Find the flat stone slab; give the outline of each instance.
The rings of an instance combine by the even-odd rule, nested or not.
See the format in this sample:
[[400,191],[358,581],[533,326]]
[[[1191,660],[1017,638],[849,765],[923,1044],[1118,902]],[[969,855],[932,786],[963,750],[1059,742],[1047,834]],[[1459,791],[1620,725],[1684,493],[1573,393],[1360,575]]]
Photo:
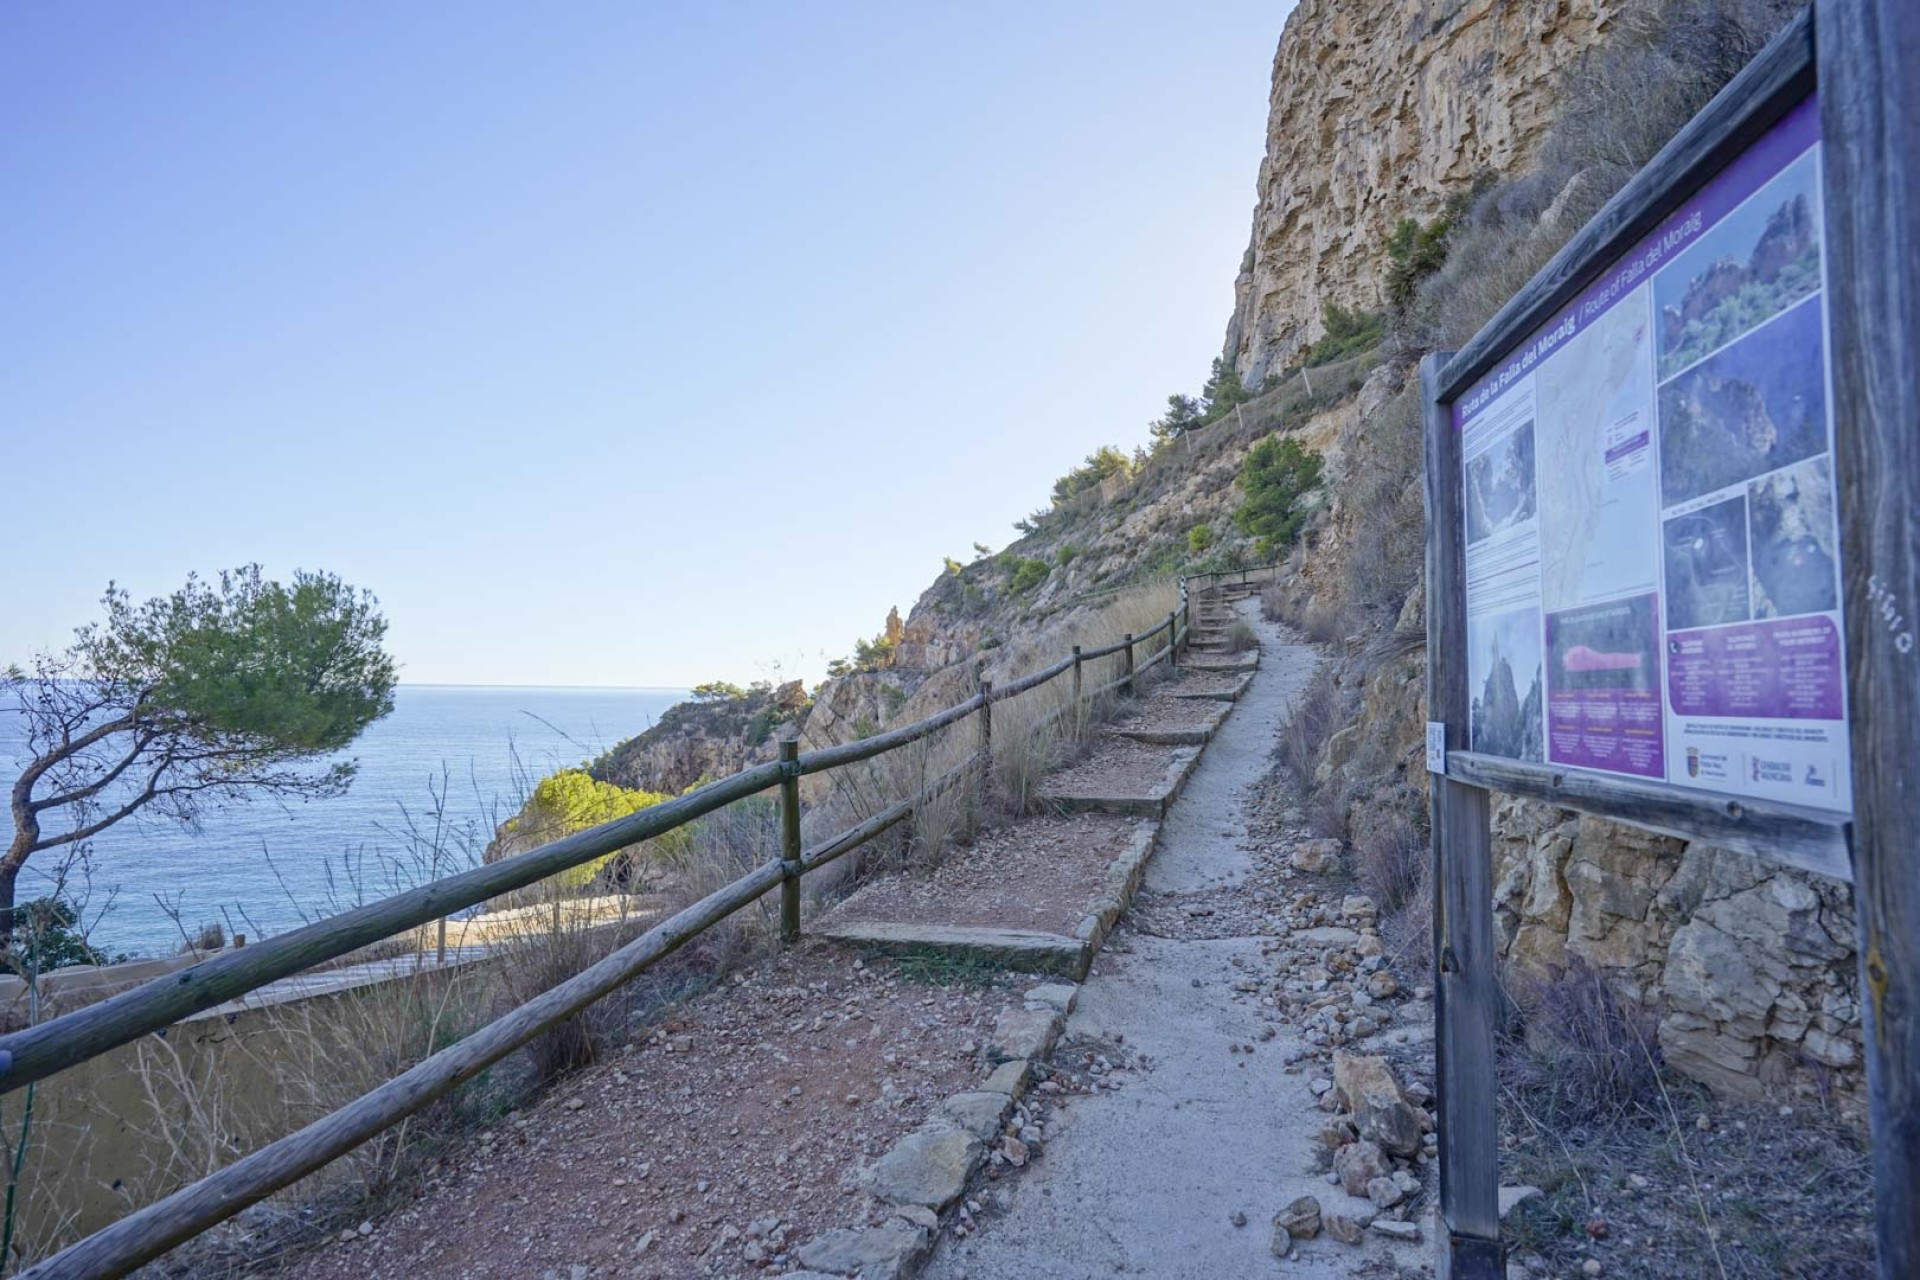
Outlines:
[[1032,1064],[1025,1060],[1017,1060],[1003,1063],[992,1071],[981,1086],[981,1090],[1005,1095],[1015,1099],[1025,1090]]
[[1197,763],[1200,752],[1195,746],[1175,749],[1160,781],[1142,794],[1104,793],[1091,789],[1067,792],[1046,791],[1040,797],[1040,802],[1066,812],[1101,812],[1162,818]]
[[1024,1006],[1029,1009],[1049,1009],[1064,1016],[1071,1014],[1077,1000],[1078,986],[1072,983],[1052,983],[1031,988],[1024,995]]
[[[870,1194],[891,1204],[919,1205],[938,1212],[960,1197],[974,1166],[985,1153],[982,1141],[966,1131],[942,1121],[926,1124],[902,1137],[890,1151],[859,1172],[858,1183]],[[822,1270],[820,1263],[802,1255],[802,1263]]]
[[1158,824],[1144,825],[1128,850],[1108,868],[1107,879],[1099,894],[1089,905],[1087,914],[1076,929],[1075,935],[1088,943],[1090,955],[1102,945],[1108,932],[1131,903],[1137,891],[1157,839]]
[[930,1246],[930,1233],[923,1227],[896,1219],[876,1227],[835,1229],[801,1246],[795,1251],[802,1264],[814,1273],[837,1277],[856,1276],[863,1280],[896,1280],[912,1273]]
[[1259,650],[1250,650],[1231,656],[1208,655],[1187,657],[1179,664],[1182,670],[1201,672],[1247,672],[1256,669],[1259,663]]
[[1293,932],[1291,936],[1295,941],[1316,946],[1352,946],[1359,942],[1360,936],[1355,930],[1339,926],[1319,926]]
[[1188,689],[1175,687],[1168,691],[1172,697],[1188,699],[1217,700],[1232,703],[1242,697],[1251,684],[1255,676],[1249,671],[1235,678],[1232,672],[1207,672],[1197,682],[1199,687]]
[[1178,727],[1148,723],[1139,727],[1122,726],[1115,730],[1118,735],[1151,745],[1202,745],[1211,739],[1231,710],[1231,703],[1220,703],[1217,708],[1210,706],[1203,709],[1195,723]]
[[983,1090],[975,1090],[952,1095],[945,1100],[938,1109],[938,1114],[956,1127],[969,1133],[984,1143],[994,1139],[1012,1109],[1013,1099],[1012,1094]]
[[816,925],[811,932],[895,956],[933,952],[1017,971],[1079,977],[1088,960],[1086,943],[1074,938],[1046,932],[912,923],[849,921]]
[[1059,1013],[1045,1007],[1038,1009],[1024,1008],[1003,1013],[996,1021],[993,1031],[986,1044],[988,1060],[998,1063],[1021,1060],[1036,1060],[1046,1057],[1061,1029],[1064,1017]]

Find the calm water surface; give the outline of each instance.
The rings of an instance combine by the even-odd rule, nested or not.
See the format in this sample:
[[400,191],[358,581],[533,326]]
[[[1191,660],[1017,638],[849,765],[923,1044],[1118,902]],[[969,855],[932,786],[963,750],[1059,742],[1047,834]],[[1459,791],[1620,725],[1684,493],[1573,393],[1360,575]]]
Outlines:
[[[197,833],[161,821],[129,819],[94,841],[84,912],[94,943],[112,951],[142,954],[173,951],[182,938],[174,914],[189,926],[217,920],[257,938],[279,932],[311,918],[395,891],[439,869],[442,874],[476,861],[495,824],[513,813],[533,781],[555,769],[578,764],[653,724],[667,707],[687,696],[682,690],[526,688],[409,685],[399,688],[393,713],[367,730],[346,755],[359,759],[359,774],[346,796],[294,805],[260,800],[208,814]],[[17,775],[23,735],[14,713],[0,712],[0,785]],[[20,882],[21,899],[47,892],[47,883],[30,862]],[[35,858],[50,861],[61,851],[47,850]]]

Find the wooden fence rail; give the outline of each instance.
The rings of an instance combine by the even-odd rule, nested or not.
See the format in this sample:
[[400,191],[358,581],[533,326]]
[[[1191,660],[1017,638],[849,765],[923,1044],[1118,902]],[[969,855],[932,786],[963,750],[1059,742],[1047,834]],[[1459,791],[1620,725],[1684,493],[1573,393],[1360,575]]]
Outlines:
[[[1086,661],[1124,653],[1123,674],[1084,696],[1095,697],[1174,657],[1191,630],[1191,593],[1182,579],[1182,606],[1149,632],[1070,656],[998,687],[981,680],[977,694],[921,721],[859,741],[803,753],[790,741],[781,744],[779,757],[642,811],[501,861],[446,877],[210,959],[61,1017],[0,1037],[0,1094],[10,1092],[289,975],[676,829],[737,800],[777,788],[783,808],[780,855],[673,916],[590,966],[332,1113],[101,1230],[21,1273],[36,1280],[119,1277],[332,1161],[436,1100],[539,1035],[638,976],[696,936],[775,888],[781,887],[781,937],[787,943],[800,937],[800,879],[913,816],[916,809],[991,764],[991,707],[1071,672],[1075,703],[1082,699],[1081,668]],[[915,793],[811,849],[801,848],[799,778],[874,758],[920,740],[978,713],[981,747]],[[1137,667],[1134,651],[1165,633],[1166,639]],[[1224,575],[1195,578],[1203,591]]]

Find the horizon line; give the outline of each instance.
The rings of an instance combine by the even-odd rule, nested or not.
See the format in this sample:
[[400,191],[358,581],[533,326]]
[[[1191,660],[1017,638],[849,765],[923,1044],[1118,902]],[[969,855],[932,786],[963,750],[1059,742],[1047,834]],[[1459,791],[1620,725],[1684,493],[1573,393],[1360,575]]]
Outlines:
[[537,689],[591,691],[669,693],[689,694],[691,686],[632,686],[601,684],[555,684],[521,683],[406,681],[397,681],[398,687],[427,688],[510,689]]

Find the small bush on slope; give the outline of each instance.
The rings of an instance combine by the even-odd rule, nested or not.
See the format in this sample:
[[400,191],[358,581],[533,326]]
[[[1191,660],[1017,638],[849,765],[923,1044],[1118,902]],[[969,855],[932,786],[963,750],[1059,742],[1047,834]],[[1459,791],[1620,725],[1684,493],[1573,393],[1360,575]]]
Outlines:
[[1258,555],[1268,558],[1292,544],[1305,524],[1309,510],[1300,499],[1319,486],[1323,468],[1322,459],[1291,437],[1267,437],[1249,451],[1238,481],[1245,497],[1235,517],[1236,525],[1246,534],[1256,539]]

